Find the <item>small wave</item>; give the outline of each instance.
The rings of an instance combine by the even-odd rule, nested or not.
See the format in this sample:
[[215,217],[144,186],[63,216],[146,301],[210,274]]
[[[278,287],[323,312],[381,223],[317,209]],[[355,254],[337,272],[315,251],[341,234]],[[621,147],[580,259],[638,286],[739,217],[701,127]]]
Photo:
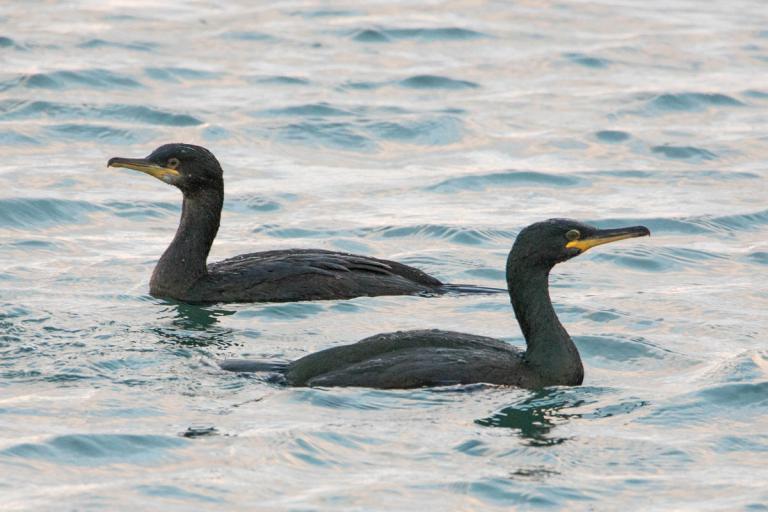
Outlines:
[[768,375],[768,350],[752,350],[745,351],[734,356],[728,357],[719,361],[716,367],[707,373],[706,380],[710,382],[720,382],[724,383],[733,382],[747,382],[751,381],[755,382],[765,380]]
[[611,61],[602,58],[594,57],[579,53],[567,53],[563,56],[570,61],[578,65],[594,69],[599,69],[606,68],[610,65]]
[[270,320],[277,320],[282,321],[286,319],[302,319],[311,317],[323,313],[326,307],[315,303],[303,302],[301,303],[288,303],[276,305],[260,306],[250,310],[241,311],[237,313],[238,318],[260,318]]
[[341,237],[385,239],[390,238],[428,238],[444,240],[463,245],[477,245],[497,240],[507,241],[512,239],[514,235],[508,231],[489,229],[478,229],[465,227],[429,224],[410,226],[388,226],[363,228],[352,230],[316,230],[304,228],[282,228],[271,226],[262,226],[254,230],[254,232],[262,232],[270,236],[280,238],[309,238],[326,239],[330,237]]
[[91,39],[76,46],[79,48],[89,49],[106,48],[114,48],[137,51],[148,52],[153,50],[159,46],[158,44],[151,42],[139,42],[127,43],[103,40],[104,39]]
[[0,48],[12,48],[18,50],[25,50],[27,49],[25,45],[17,43],[15,40],[5,36],[0,36]]
[[57,199],[28,199],[10,198],[8,199],[0,199],[0,226],[8,228],[27,229],[82,222],[86,219],[89,214],[101,210],[102,207],[88,202]]
[[72,104],[44,101],[12,100],[0,100],[0,120],[12,120],[47,117],[60,119],[73,118],[107,119],[173,126],[195,126],[203,123],[200,119],[186,114],[178,114],[139,105],[111,104],[104,105],[84,104]]
[[108,89],[113,88],[142,88],[142,84],[129,77],[104,69],[89,69],[74,71],[58,71],[46,73],[39,73],[24,75],[16,79],[15,86],[28,88],[60,90],[74,88]]
[[397,83],[403,87],[415,89],[450,89],[454,90],[478,88],[478,84],[470,81],[460,80],[434,75],[417,75],[402,80]]
[[299,142],[312,147],[325,147],[331,149],[364,152],[374,152],[378,146],[375,142],[361,133],[348,123],[308,122],[294,123],[278,128],[276,136],[278,140],[291,144]]
[[617,130],[602,130],[594,133],[599,140],[609,143],[614,143],[623,142],[631,138],[630,134],[626,132]]
[[750,261],[763,265],[768,265],[768,252],[764,251],[757,251],[749,254],[747,257]]
[[41,143],[39,141],[29,136],[10,130],[0,130],[0,145],[7,145],[11,146],[16,145],[38,145]]
[[250,82],[263,84],[286,85],[292,86],[297,85],[310,85],[311,81],[307,79],[303,78],[279,75],[278,76],[256,77],[247,79]]
[[272,36],[268,34],[260,32],[254,31],[233,31],[225,33],[221,36],[225,39],[233,40],[246,41],[275,41],[276,39]]
[[759,175],[751,172],[737,171],[699,170],[672,171],[665,169],[656,171],[650,170],[618,170],[594,171],[583,173],[587,176],[605,176],[635,179],[647,179],[663,181],[675,180],[676,181],[690,181],[713,180],[722,181],[729,180],[760,179]]
[[714,153],[705,149],[691,146],[676,146],[664,145],[662,146],[655,146],[651,148],[652,153],[660,154],[670,159],[680,160],[681,159],[712,160],[716,159],[719,157]]
[[145,74],[151,78],[156,80],[174,83],[178,83],[187,80],[205,80],[219,78],[221,73],[181,67],[167,67],[163,68],[149,67],[144,69]]
[[115,201],[105,203],[105,207],[110,210],[115,215],[126,218],[143,219],[164,217],[171,213],[175,213],[180,211],[180,204],[172,203],[150,203],[138,201],[131,202]]
[[486,34],[469,29],[454,27],[445,27],[441,28],[430,28],[386,29],[382,28],[376,29],[364,29],[356,31],[352,35],[353,40],[361,42],[369,42],[378,43],[401,39],[414,40],[429,42],[440,41],[456,41],[477,39],[489,37]]
[[87,141],[99,141],[114,144],[133,143],[146,142],[152,139],[154,135],[150,132],[144,130],[137,132],[131,130],[100,125],[69,123],[49,126],[44,129],[52,139],[58,139],[76,140]]
[[744,92],[744,96],[745,95],[749,97],[763,100],[768,99],[768,92],[761,91],[755,90],[748,90]]
[[715,259],[723,259],[723,256],[709,252],[679,247],[671,248],[667,247],[652,249],[645,247],[632,247],[619,252],[605,252],[594,255],[596,260],[610,261],[625,267],[654,272],[658,272],[689,267],[700,267],[703,261]]
[[678,93],[676,94],[668,93],[655,96],[647,102],[646,109],[651,112],[658,112],[660,113],[686,111],[691,112],[702,111],[712,107],[736,107],[745,105],[742,102],[730,96],[719,93]]
[[551,174],[532,171],[515,171],[510,171],[450,178],[426,188],[426,190],[437,192],[476,191],[483,191],[490,187],[507,186],[529,186],[534,185],[564,187],[578,186],[585,183],[585,179],[571,175]]
[[310,19],[315,18],[344,17],[359,15],[359,11],[332,9],[316,9],[318,10],[300,11],[296,11],[291,13],[292,16],[299,16]]
[[438,116],[438,117],[408,121],[399,121],[377,122],[366,125],[368,131],[380,139],[397,141],[420,145],[445,145],[459,142],[463,137],[463,121],[455,116]]
[[61,464],[76,465],[108,464],[113,463],[144,463],[151,462],[164,455],[164,451],[188,445],[188,441],[172,437],[152,435],[79,434],[57,436],[46,443],[29,443],[17,444],[0,451],[1,456],[27,459],[44,459]]
[[[151,498],[158,498],[176,501],[183,500],[192,500],[205,503],[224,504],[229,502],[222,498],[208,496],[197,492],[189,491],[175,485],[137,485],[136,490],[142,494]],[[203,492],[217,492],[209,487],[208,487],[201,486]]]
[[368,90],[374,90],[382,87],[388,84],[386,82],[353,81],[351,82],[347,82],[340,86],[340,89],[345,89]]
[[250,211],[267,212],[278,211],[281,207],[281,203],[267,198],[256,195],[245,195],[234,198],[229,198],[225,205],[225,209],[229,211],[245,212]]
[[581,354],[591,365],[608,367],[614,369],[618,368],[625,369],[636,369],[640,361],[649,359],[671,364],[679,364],[679,360],[674,363],[668,361],[670,355],[675,355],[670,351],[656,345],[641,337],[635,337],[627,339],[618,337],[596,336],[575,336],[574,341],[578,347]]
[[751,415],[761,415],[768,405],[768,381],[753,383],[729,383],[713,386],[696,392],[683,395],[674,399],[669,403],[659,407],[652,413],[639,420],[646,423],[668,425],[672,422],[683,424],[689,423],[710,425],[719,418],[730,417],[738,413],[742,421],[747,421]]
[[670,232],[686,234],[727,233],[752,230],[768,224],[768,209],[756,212],[724,216],[697,216],[677,218],[618,218],[595,221],[595,225],[607,227],[619,225],[643,224],[653,232]]
[[260,111],[258,114],[272,116],[282,116],[317,117],[325,117],[348,116],[354,115],[350,111],[335,107],[333,107],[326,103],[318,103],[314,104],[308,104]]

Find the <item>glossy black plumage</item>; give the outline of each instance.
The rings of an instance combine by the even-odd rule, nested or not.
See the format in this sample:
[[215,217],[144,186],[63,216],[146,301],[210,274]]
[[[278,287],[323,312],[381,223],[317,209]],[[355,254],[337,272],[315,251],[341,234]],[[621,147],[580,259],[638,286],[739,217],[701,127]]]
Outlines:
[[[168,144],[158,148],[145,159],[111,158],[108,166],[125,167],[147,173],[180,189],[184,197],[180,222],[175,237],[158,262],[150,283],[150,293],[155,296],[197,303],[222,302],[298,301],[307,300],[346,299],[361,296],[444,293],[447,289],[440,281],[415,268],[392,261],[345,253],[311,249],[292,249],[246,254],[206,265],[207,256],[218,230],[224,196],[223,171],[213,154],[203,147],[186,144]],[[467,287],[466,291],[492,291]]]
[[527,344],[526,350],[522,351],[501,340],[457,332],[436,330],[420,330],[379,334],[350,345],[338,346],[311,354],[289,363],[236,360],[222,361],[221,368],[231,371],[269,371],[282,374],[287,384],[293,386],[360,386],[378,388],[408,388],[482,382],[530,388],[536,388],[554,385],[580,385],[584,374],[578,350],[555,314],[548,292],[548,277],[553,265],[571,258],[594,246],[627,238],[650,235],[648,229],[642,226],[602,230],[579,222],[563,219],[551,219],[526,227],[518,236],[507,260],[506,272],[510,299]]

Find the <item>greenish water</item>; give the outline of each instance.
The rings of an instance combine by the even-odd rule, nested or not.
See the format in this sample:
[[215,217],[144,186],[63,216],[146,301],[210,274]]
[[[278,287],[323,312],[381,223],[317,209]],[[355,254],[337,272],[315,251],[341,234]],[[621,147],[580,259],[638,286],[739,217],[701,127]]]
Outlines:
[[[761,2],[675,2],[485,2],[316,4],[303,1],[269,5],[168,2],[154,7],[76,2],[0,6],[0,383],[0,508],[4,510],[511,510],[768,510],[768,375],[766,266],[768,262],[768,138],[768,13]],[[272,248],[311,247],[352,251],[411,263],[447,281],[502,287],[505,255],[522,226],[549,217],[571,217],[605,226],[643,223],[654,236],[600,248],[555,269],[552,299],[585,359],[585,386],[531,391],[481,385],[404,391],[353,389],[285,389],[262,376],[220,372],[214,361],[227,357],[287,359],[389,330],[440,327],[524,343],[505,296],[390,297],[309,303],[191,306],[154,299],[147,294],[149,274],[175,230],[180,210],[180,193],[146,176],[105,167],[111,156],[141,156],[171,140],[199,143],[215,152],[225,168],[227,201],[212,260]]]

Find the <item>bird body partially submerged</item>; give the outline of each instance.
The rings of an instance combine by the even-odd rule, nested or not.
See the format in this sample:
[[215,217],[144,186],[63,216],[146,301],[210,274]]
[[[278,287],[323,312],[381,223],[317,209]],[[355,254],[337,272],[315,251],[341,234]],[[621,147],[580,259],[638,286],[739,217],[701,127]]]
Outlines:
[[317,249],[289,249],[246,254],[207,265],[207,273],[195,282],[184,294],[183,300],[190,302],[279,302],[311,300],[344,299],[372,295],[389,295],[438,293],[443,283],[417,269],[393,261]]
[[577,348],[556,315],[549,296],[548,279],[550,271],[555,264],[572,258],[595,246],[623,239],[649,235],[648,229],[642,226],[601,230],[579,222],[562,219],[551,219],[526,227],[518,236],[508,258],[506,272],[510,299],[527,345],[526,351],[522,351],[502,340],[451,331],[421,330],[379,334],[350,345],[338,346],[311,354],[292,362],[275,365],[263,361],[227,360],[220,363],[223,369],[237,372],[272,371],[283,375],[287,384],[293,386],[358,386],[378,388],[408,388],[480,382],[529,388],[537,388],[556,385],[580,385],[585,374]]
[[[199,146],[184,144],[169,144],[159,147],[145,159],[111,158],[107,166],[128,168],[149,174],[180,189],[184,196],[180,222],[173,240],[156,265],[150,283],[150,293],[154,296],[196,303],[219,302],[247,302],[346,299],[363,296],[418,294],[438,294],[447,291],[443,283],[418,269],[392,261],[345,253],[314,249],[290,249],[247,254],[210,264],[206,260],[219,228],[224,195],[223,172],[219,163],[211,152]],[[474,290],[489,292],[495,290],[478,288]]]

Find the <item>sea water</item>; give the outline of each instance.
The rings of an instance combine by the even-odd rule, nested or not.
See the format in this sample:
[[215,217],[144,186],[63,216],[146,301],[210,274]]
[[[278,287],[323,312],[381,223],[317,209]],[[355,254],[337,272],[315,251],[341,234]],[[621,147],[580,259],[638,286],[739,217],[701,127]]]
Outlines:
[[[760,1],[336,2],[100,2],[83,0],[48,3],[7,2],[0,12],[0,510],[640,510],[766,510],[768,506],[768,328],[766,280],[768,260],[768,7]],[[105,167],[112,156],[140,157],[174,140],[202,144],[216,153],[225,170],[226,196],[221,228],[210,260],[266,249],[313,247],[391,258],[419,267],[447,282],[503,287],[505,257],[520,228],[542,219],[567,216],[606,227],[645,224],[653,236],[600,247],[553,270],[551,295],[585,362],[585,385],[532,391],[484,385],[398,391],[282,388],[264,376],[220,372],[215,361],[228,357],[287,360],[381,332],[418,328],[459,330],[525,344],[506,296],[383,297],[306,303],[191,306],[148,296],[148,276],[178,225],[180,192],[139,172]]]

